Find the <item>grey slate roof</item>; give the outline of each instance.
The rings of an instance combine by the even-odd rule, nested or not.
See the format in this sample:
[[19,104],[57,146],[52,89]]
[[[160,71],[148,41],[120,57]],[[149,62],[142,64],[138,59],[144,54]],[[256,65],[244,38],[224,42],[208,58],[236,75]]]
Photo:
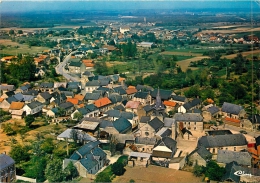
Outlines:
[[151,145],[155,145],[157,141],[156,137],[149,138],[147,137],[136,137],[135,140],[135,144],[142,144]]
[[120,133],[124,133],[123,134],[129,131],[132,127],[132,125],[127,119],[120,117],[120,118],[114,121],[113,124],[114,128]]
[[96,141],[96,138],[80,130],[74,129],[66,129],[66,130],[57,136],[57,138],[71,138],[72,140],[72,130],[75,130],[75,134],[76,133],[79,140],[90,141]]
[[65,109],[65,110],[70,108],[74,106],[71,102],[65,102],[63,103],[62,103],[58,106],[61,108]]
[[[169,90],[165,90],[159,89],[160,96],[162,100],[168,100],[171,96],[173,92]],[[158,89],[156,89],[151,92],[151,96],[154,98],[156,98],[158,91]]]
[[26,101],[24,102],[29,101],[31,101],[36,97],[32,95],[23,95],[23,101]]
[[124,106],[120,104],[121,105],[118,105],[112,108],[115,110],[124,111],[125,111],[125,107]]
[[154,146],[165,146],[172,150],[173,152],[175,148],[176,150],[177,143],[178,142],[169,137],[165,137],[163,138],[157,142],[158,143]]
[[50,83],[43,82],[45,83],[41,83],[40,86],[42,88],[53,88],[54,87],[54,83],[52,82],[48,82]]
[[44,92],[39,94],[46,100],[52,98],[52,95],[48,92]]
[[23,101],[23,95],[20,93],[18,93],[13,96],[19,101]]
[[147,105],[142,108],[147,112],[149,112],[153,110],[153,106],[151,105]]
[[147,92],[138,92],[136,93],[135,93],[134,97],[144,99],[146,99],[149,93]]
[[124,95],[127,94],[125,90],[122,86],[117,87],[113,88],[114,91],[120,95]]
[[218,112],[219,112],[219,108],[215,106],[213,106],[209,108],[206,110],[212,114],[212,115]]
[[118,143],[124,144],[127,142],[125,141],[130,141],[134,142],[135,138],[133,134],[115,134],[113,135]]
[[98,147],[98,146],[100,143],[100,141],[92,141],[90,142],[89,142],[81,147],[81,148],[76,151],[82,156],[82,157],[89,153],[90,153],[91,150],[97,147]]
[[201,102],[201,100],[197,98],[196,98],[191,101],[184,104],[183,107],[187,110],[188,110],[200,104]]
[[13,102],[17,102],[18,100],[13,96],[9,97],[5,100],[10,104]]
[[7,85],[1,84],[0,86],[0,90],[4,90],[11,91],[15,90],[15,86],[13,85]]
[[201,146],[197,148],[191,152],[188,156],[190,156],[195,153],[197,152],[204,160],[211,159],[212,158],[212,154],[203,146]]
[[243,108],[243,107],[238,105],[225,102],[224,103],[222,106],[222,111],[228,113],[238,115]]
[[226,135],[208,136],[203,136],[199,138],[198,142],[197,147],[202,146],[203,146],[206,148],[220,147],[237,146],[242,146],[247,145],[247,143],[246,139],[243,134],[229,134],[231,135]]
[[229,163],[233,161],[236,161],[239,165],[243,165],[250,166],[251,164],[251,155],[247,152],[240,152],[225,150],[218,150],[217,161],[217,162],[221,163],[225,163],[225,164]]
[[214,135],[223,135],[228,134],[226,135],[231,134],[233,133],[229,130],[211,130],[206,132],[211,136]]
[[0,154],[0,171],[15,163],[15,161],[9,156],[5,154]]
[[108,97],[110,101],[114,104],[118,102],[121,102],[123,100],[122,96],[116,93],[109,95]]
[[251,122],[255,124],[256,123],[258,123],[259,125],[260,121],[260,115],[259,114],[255,114],[253,115],[248,118]]
[[113,127],[113,122],[105,120],[102,120],[100,123],[100,128]]
[[148,123],[150,121],[151,117],[149,116],[142,116],[140,120],[140,123]]
[[163,127],[155,134],[158,136],[163,137],[167,137],[171,135],[172,134],[172,130],[171,130],[167,127]]
[[198,113],[176,113],[173,117],[178,123],[178,121],[185,122],[201,122],[203,121],[203,117]]
[[89,171],[98,164],[98,161],[94,159],[93,155],[92,154],[88,154],[86,158],[80,160],[80,162],[82,165],[83,166]]
[[15,95],[14,91],[9,91],[5,93],[8,97]]
[[70,62],[69,66],[77,67],[81,67],[82,63],[80,62],[76,62],[72,61],[74,62]]
[[122,112],[118,110],[107,110],[109,111],[105,112],[106,115],[107,113],[109,117],[118,117],[116,118],[122,117],[126,119],[130,119],[130,120],[134,118],[134,117],[137,115],[131,112],[124,112],[124,111]]
[[38,106],[42,106],[43,104],[37,101],[34,101],[32,102],[26,105],[31,109],[37,108]]
[[163,127],[163,122],[158,118],[156,117],[147,123],[157,132]]
[[23,95],[30,95],[37,96],[39,92],[36,90],[30,90],[28,91],[23,93]]
[[176,120],[173,118],[169,118],[165,117],[164,120],[164,126],[167,127],[172,127],[172,124],[175,123]]
[[95,90],[107,91],[106,92],[110,91],[110,89],[109,88],[100,86],[100,87]]
[[98,108],[93,104],[89,104],[84,107],[89,111],[92,112],[96,110],[98,110]]
[[139,85],[139,83],[136,87],[137,91],[153,91],[153,88],[149,86],[145,85]]
[[85,100],[99,100],[97,99],[101,98],[101,94],[99,93],[86,93],[85,98],[84,96]]
[[171,98],[176,101],[185,102],[186,98],[186,97],[176,95],[172,95]]
[[84,85],[87,86],[101,86],[99,81],[97,80],[93,80],[88,82]]
[[101,148],[97,147],[93,149],[92,152],[94,156],[97,156],[101,158],[102,160],[106,155],[106,154]]

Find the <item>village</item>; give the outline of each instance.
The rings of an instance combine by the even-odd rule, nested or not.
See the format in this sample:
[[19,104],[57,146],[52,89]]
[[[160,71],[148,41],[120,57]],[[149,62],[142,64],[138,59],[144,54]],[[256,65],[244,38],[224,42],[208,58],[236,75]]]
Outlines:
[[[260,115],[247,112],[244,106],[226,101],[218,105],[213,98],[187,97],[183,92],[165,89],[158,87],[154,88],[145,84],[129,85],[127,80],[133,76],[125,76],[130,73],[134,75],[138,73],[138,69],[133,68],[112,74],[98,74],[96,70],[101,69],[100,62],[131,59],[147,53],[154,53],[153,48],[161,48],[160,53],[165,51],[164,42],[157,40],[170,41],[177,50],[186,42],[214,43],[216,47],[208,48],[213,50],[221,48],[222,44],[246,45],[248,51],[255,51],[249,46],[259,44],[258,37],[249,35],[241,37],[236,36],[232,33],[217,33],[211,30],[185,29],[170,30],[164,27],[155,27],[156,22],[148,22],[145,17],[141,23],[130,23],[124,24],[114,21],[97,21],[95,26],[101,29],[86,33],[88,27],[80,27],[66,32],[43,29],[39,30],[1,30],[1,36],[7,35],[16,40],[33,38],[37,35],[45,35],[48,40],[56,44],[53,48],[45,50],[32,56],[35,65],[34,78],[16,86],[7,82],[0,85],[1,94],[0,98],[1,120],[1,133],[7,135],[9,129],[17,120],[24,121],[29,128],[38,119],[45,120],[44,126],[50,129],[63,124],[62,132],[52,131],[51,135],[59,142],[65,142],[62,164],[63,171],[72,163],[78,172],[78,176],[96,181],[100,174],[116,162],[122,156],[127,157],[123,165],[128,168],[141,167],[145,169],[156,166],[166,169],[179,170],[193,172],[194,176],[199,177],[203,174],[197,169],[204,167],[213,162],[223,169],[223,173],[213,180],[209,174],[205,175],[203,181],[260,182],[259,162],[260,148]],[[10,151],[3,148],[0,156],[1,168],[1,182],[11,182],[16,180],[25,180],[15,170],[16,162],[8,156]],[[170,73],[177,73],[179,68],[184,71],[202,57],[190,52],[186,53],[195,56],[196,60],[189,60],[186,66],[179,64]],[[8,65],[17,64],[18,55],[2,56],[1,63]],[[118,44],[122,46],[124,57],[118,55]],[[1,147],[11,147],[10,143],[1,140]],[[73,142],[78,144],[77,148],[71,152]],[[23,53],[21,59],[32,55]],[[201,46],[195,46],[194,49],[206,49]],[[100,182],[112,181],[111,177]],[[37,179],[27,179],[38,183]],[[57,80],[49,81],[50,76]],[[255,104],[258,111],[260,104]],[[228,25],[221,28],[227,30]],[[146,37],[146,41],[139,38]],[[256,52],[260,50],[254,47]]]

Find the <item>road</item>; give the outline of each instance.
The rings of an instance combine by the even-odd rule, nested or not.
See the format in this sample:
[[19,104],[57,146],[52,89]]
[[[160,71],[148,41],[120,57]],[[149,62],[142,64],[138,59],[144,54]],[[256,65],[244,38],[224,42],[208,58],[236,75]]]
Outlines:
[[64,68],[68,62],[71,57],[71,55],[75,52],[72,52],[68,55],[67,55],[63,61],[64,62],[60,62],[60,60],[58,57],[59,63],[55,68],[57,74],[60,74],[69,81],[73,81],[78,82],[79,80],[79,78],[73,77],[70,75],[68,73]]

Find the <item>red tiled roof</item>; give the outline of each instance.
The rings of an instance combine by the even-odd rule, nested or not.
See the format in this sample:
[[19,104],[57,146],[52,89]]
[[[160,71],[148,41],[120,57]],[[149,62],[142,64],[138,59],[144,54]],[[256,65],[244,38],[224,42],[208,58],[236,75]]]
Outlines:
[[133,94],[137,92],[137,89],[135,88],[128,88],[127,90],[126,88],[126,93],[129,94]]
[[240,123],[240,120],[227,117],[226,116],[225,120],[230,122],[239,123]]
[[14,110],[19,110],[23,108],[24,104],[24,102],[12,102],[9,108],[9,109]]
[[102,107],[112,103],[107,97],[103,98],[102,98],[95,101],[94,104],[96,107]]
[[125,81],[125,78],[119,77],[119,82],[124,81]]
[[83,63],[93,63],[93,60],[82,60]]
[[74,96],[74,98],[80,100],[78,101],[82,101],[84,98],[84,96],[80,94],[78,94]]
[[140,103],[139,101],[128,101],[125,107],[127,108],[136,109],[137,109]]
[[71,102],[72,104],[77,105],[78,103],[78,99],[74,98],[67,98],[67,102]]
[[165,101],[162,103],[166,106],[168,106],[172,107],[176,106],[176,102],[170,101]]
[[207,98],[207,102],[211,104],[215,103],[214,102],[211,98]]
[[4,99],[5,98],[0,98],[0,102],[2,102]]

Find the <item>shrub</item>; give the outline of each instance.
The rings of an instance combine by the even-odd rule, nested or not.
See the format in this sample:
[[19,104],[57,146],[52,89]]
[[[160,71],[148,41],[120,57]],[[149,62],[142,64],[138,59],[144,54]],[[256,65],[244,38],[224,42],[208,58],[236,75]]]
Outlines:
[[116,163],[112,164],[112,171],[114,174],[118,176],[123,175],[125,171],[124,164],[119,162],[114,162]]

